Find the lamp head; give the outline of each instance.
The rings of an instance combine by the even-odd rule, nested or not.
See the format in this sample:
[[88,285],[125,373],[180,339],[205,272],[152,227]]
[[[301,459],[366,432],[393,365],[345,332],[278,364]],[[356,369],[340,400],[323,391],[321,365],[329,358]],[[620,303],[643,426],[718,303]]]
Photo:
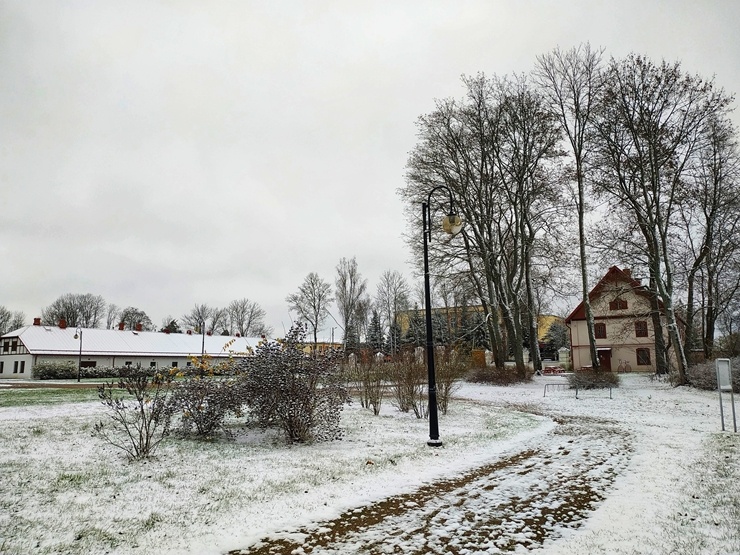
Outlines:
[[463,221],[461,217],[457,214],[451,212],[451,213],[445,216],[442,223],[443,230],[447,233],[453,236],[460,232],[463,226]]
[[78,339],[79,337],[78,333],[75,333],[74,338],[74,339]]

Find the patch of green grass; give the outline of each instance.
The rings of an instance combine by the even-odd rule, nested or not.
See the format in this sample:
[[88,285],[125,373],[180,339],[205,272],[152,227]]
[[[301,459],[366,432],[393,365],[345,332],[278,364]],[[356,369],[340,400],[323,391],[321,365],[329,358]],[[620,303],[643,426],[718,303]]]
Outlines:
[[84,389],[60,388],[8,388],[6,389],[0,389],[0,407],[26,406],[35,405],[54,404],[84,402],[95,401],[99,400],[98,393],[96,388]]

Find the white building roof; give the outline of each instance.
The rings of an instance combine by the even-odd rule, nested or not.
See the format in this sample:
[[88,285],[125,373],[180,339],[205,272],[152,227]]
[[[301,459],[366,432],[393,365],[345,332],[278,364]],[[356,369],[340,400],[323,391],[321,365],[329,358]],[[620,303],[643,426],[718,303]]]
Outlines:
[[[94,329],[84,328],[82,332],[82,355],[87,356],[142,356],[146,357],[167,356],[200,356],[203,348],[205,353],[213,357],[223,357],[232,354],[244,354],[255,348],[262,339],[240,337],[192,334],[183,333],[179,334],[143,331]],[[32,355],[78,355],[80,351],[80,339],[74,337],[77,332],[75,327],[60,328],[55,326],[31,325],[3,335],[2,338],[18,338]]]

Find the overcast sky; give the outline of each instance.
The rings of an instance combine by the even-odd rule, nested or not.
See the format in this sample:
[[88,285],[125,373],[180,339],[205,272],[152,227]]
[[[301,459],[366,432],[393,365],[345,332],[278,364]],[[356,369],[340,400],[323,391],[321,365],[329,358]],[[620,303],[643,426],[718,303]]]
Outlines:
[[406,228],[398,188],[403,185],[406,159],[415,142],[415,119],[434,108],[434,99],[463,95],[460,75],[481,72],[503,75],[531,70],[539,54],[588,42],[617,58],[634,51],[657,60],[682,61],[685,70],[712,78],[731,93],[740,92],[740,2],[728,1],[396,1],[86,1],[0,0],[0,305],[25,312],[28,322],[63,293],[99,293],[109,302],[143,309],[158,326],[167,314],[179,318],[197,302],[219,307],[244,296],[261,304],[277,334],[291,323],[285,300],[313,270],[333,285],[338,259],[355,257],[372,293],[383,270],[398,270],[413,281],[410,253],[401,237]]

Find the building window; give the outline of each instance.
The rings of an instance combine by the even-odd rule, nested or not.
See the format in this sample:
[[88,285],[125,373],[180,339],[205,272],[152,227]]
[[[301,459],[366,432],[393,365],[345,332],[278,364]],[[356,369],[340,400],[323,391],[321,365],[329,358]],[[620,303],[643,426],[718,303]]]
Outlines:
[[627,301],[623,299],[619,298],[612,300],[611,302],[610,300],[609,306],[610,310],[626,310],[627,308]]
[[11,341],[7,340],[3,342],[3,351],[4,353],[8,353],[10,349],[10,342]]
[[89,361],[81,361],[80,363],[80,367],[85,368],[92,368],[96,367],[97,361],[93,361],[87,360]]
[[18,373],[24,373],[25,371],[25,361],[20,361],[20,372]]
[[14,361],[14,368],[13,373],[16,374],[18,373],[18,361]]
[[151,361],[150,364],[150,368],[154,368],[156,367],[156,363],[155,361]]
[[635,321],[635,333],[636,337],[648,337],[648,328],[647,321]]
[[636,350],[637,360],[637,366],[647,366],[651,365],[650,353],[650,349],[644,348],[639,348]]
[[3,373],[4,369],[4,361],[0,361],[0,373]]
[[125,364],[125,366],[129,367],[132,366],[132,361],[126,361]]
[[594,330],[595,338],[599,339],[603,339],[607,337],[606,330],[606,324],[604,323],[595,323],[594,326]]
[[16,353],[17,352],[18,344],[17,340],[13,340],[11,346],[11,351],[12,353]]
[[177,361],[173,361],[171,365],[172,368],[176,368],[178,367],[178,363]]
[[192,366],[192,362],[188,361],[186,364],[187,367],[191,367]]

